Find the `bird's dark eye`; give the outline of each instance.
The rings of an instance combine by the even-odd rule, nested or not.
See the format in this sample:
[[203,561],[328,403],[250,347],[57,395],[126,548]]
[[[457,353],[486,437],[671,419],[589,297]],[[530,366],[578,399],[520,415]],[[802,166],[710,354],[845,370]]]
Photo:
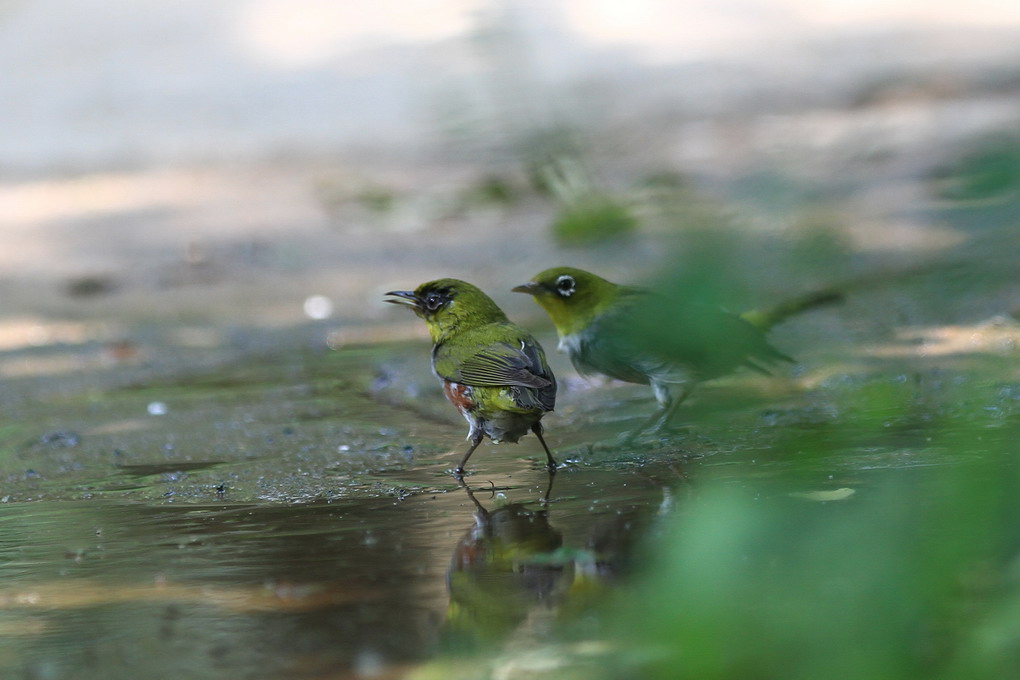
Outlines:
[[561,296],[568,297],[574,293],[576,288],[576,283],[574,277],[567,275],[561,275],[556,282],[556,287],[557,291]]
[[443,297],[435,293],[427,295],[424,301],[425,306],[428,310],[432,311],[436,311],[443,303]]

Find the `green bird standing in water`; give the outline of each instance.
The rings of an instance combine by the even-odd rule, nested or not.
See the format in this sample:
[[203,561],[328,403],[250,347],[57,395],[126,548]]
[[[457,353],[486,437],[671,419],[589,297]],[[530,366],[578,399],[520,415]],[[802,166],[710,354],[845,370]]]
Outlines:
[[434,345],[432,351],[432,370],[442,380],[446,396],[468,421],[470,427],[468,435],[469,447],[455,470],[461,476],[468,460],[486,435],[495,443],[506,441],[515,443],[530,430],[537,436],[545,451],[550,472],[555,472],[556,463],[542,435],[541,418],[554,408],[557,385],[540,345],[528,332],[511,322],[493,300],[472,284],[456,279],[439,279],[421,285],[413,291],[390,291],[386,302],[408,306],[425,321]]
[[[770,309],[737,315],[719,309],[677,301],[641,288],[615,284],[585,270],[560,266],[543,271],[513,291],[532,295],[553,321],[559,336],[559,350],[566,352],[581,375],[602,374],[622,381],[651,385],[660,409],[634,433],[664,427],[695,385],[745,367],[767,374],[774,363],[794,361],[767,343],[766,332],[776,324],[801,311],[840,300],[842,296],[827,290],[789,301]],[[673,394],[674,385],[680,393]]]

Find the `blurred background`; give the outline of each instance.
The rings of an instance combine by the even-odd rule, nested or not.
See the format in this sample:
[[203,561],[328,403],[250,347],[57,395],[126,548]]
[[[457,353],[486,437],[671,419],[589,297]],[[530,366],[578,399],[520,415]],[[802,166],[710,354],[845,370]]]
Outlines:
[[[189,677],[389,678],[434,657],[444,638],[510,636],[504,659],[423,666],[420,678],[1004,678],[1020,669],[1020,571],[1015,444],[1020,427],[1020,2],[906,0],[374,0],[0,0],[0,504],[0,666],[8,678],[137,678],[142,667]],[[847,300],[777,328],[770,341],[800,362],[769,377],[742,372],[699,389],[680,417],[689,430],[635,447],[594,446],[650,411],[648,388],[578,381],[539,308],[510,288],[557,264],[743,311],[834,286]],[[381,296],[443,275],[474,281],[544,343],[562,388],[546,432],[564,467],[552,480],[534,464],[535,442],[478,451],[473,493],[448,475],[465,431],[429,373],[424,324]],[[636,542],[634,587],[616,589]]]
[[[672,264],[694,228],[723,234],[750,305],[812,286],[879,276],[949,257],[994,266],[1008,229],[971,253],[974,227],[958,219],[975,202],[1009,206],[1020,175],[1020,7],[1004,0],[967,3],[753,0],[734,2],[462,0],[363,3],[320,0],[139,1],[135,0],[7,0],[0,5],[0,230],[0,376],[29,382],[74,369],[164,362],[172,370],[241,350],[331,337],[331,344],[420,332],[419,325],[379,303],[381,293],[447,274],[477,282],[515,315],[541,320],[533,304],[507,291],[540,269],[561,263],[587,267],[622,282],[637,282]],[[1016,289],[1002,279],[988,313],[1017,307]],[[918,310],[913,302],[895,309],[900,324]],[[928,312],[958,313],[940,300]]]

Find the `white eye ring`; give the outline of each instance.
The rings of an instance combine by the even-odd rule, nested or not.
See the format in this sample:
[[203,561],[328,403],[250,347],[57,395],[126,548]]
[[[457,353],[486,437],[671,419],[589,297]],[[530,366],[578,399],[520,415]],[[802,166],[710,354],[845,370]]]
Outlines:
[[572,276],[564,274],[558,277],[556,281],[556,289],[559,295],[566,297],[572,296],[576,289],[576,281]]

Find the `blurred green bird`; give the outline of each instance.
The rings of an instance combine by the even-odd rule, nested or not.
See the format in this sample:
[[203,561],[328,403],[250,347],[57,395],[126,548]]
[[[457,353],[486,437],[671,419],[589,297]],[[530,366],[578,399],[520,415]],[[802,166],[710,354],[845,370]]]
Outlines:
[[650,385],[660,408],[633,434],[664,427],[696,385],[744,367],[768,374],[770,366],[793,360],[770,345],[765,335],[774,325],[802,311],[842,300],[838,293],[822,290],[763,311],[753,311],[740,315],[655,294],[645,289],[617,284],[578,268],[557,267],[545,270],[512,291],[530,294],[552,319],[559,336],[559,350],[566,352],[581,375],[601,374],[627,382]]
[[554,409],[557,385],[541,346],[528,332],[511,322],[493,300],[475,286],[460,280],[447,278],[424,283],[413,291],[390,291],[386,302],[408,306],[425,321],[434,344],[432,351],[432,369],[442,382],[446,396],[468,421],[470,428],[468,434],[469,447],[454,471],[460,477],[468,460],[486,435],[495,443],[506,441],[515,443],[530,430],[538,437],[547,457],[547,466],[551,473],[556,470],[556,463],[542,435],[541,417]]

